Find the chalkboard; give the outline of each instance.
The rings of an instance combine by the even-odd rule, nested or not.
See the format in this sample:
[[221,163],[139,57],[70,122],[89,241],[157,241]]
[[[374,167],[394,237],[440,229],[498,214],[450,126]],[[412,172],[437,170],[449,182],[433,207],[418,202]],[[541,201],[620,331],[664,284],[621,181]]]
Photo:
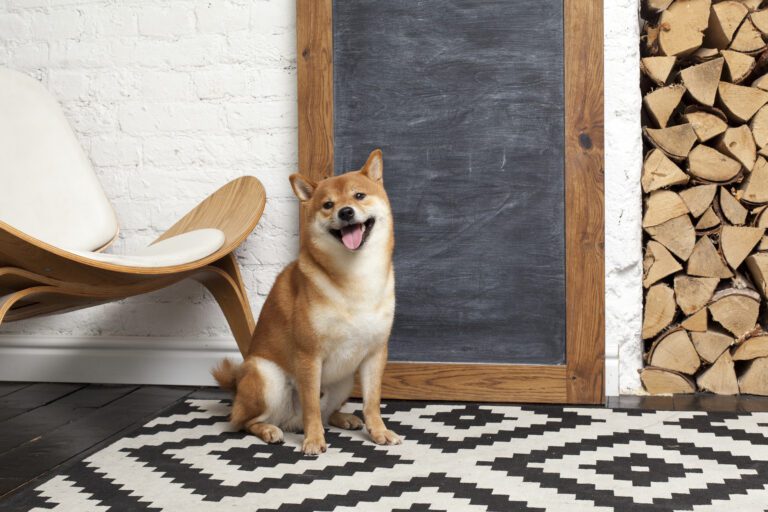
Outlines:
[[565,290],[563,32],[563,0],[337,0],[333,2],[334,166],[337,172],[359,168],[372,148],[381,147],[384,153],[385,183],[394,210],[396,242],[395,257],[397,308],[390,348],[390,360],[540,364],[562,364],[565,360]]

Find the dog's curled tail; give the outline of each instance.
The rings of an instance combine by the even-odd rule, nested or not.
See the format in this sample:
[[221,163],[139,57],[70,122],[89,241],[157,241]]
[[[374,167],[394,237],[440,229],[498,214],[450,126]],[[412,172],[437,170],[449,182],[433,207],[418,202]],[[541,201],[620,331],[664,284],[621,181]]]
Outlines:
[[237,387],[237,376],[240,365],[235,363],[226,357],[215,367],[211,371],[211,373],[222,389],[235,392]]

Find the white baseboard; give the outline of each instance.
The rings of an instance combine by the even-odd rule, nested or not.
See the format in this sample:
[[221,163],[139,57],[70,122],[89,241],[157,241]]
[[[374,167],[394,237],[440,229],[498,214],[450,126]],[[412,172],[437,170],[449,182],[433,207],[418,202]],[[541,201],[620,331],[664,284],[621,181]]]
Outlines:
[[[225,356],[237,360],[241,357],[234,339],[206,339],[131,337],[93,337],[0,335],[0,381],[63,382],[124,384],[179,385],[216,385],[210,374],[210,369]],[[606,396],[615,396],[619,394],[619,370],[618,357],[606,353],[605,366]]]
[[606,354],[605,359],[605,392],[606,396],[616,396],[620,395],[620,391],[619,376],[620,372],[619,367],[619,360],[617,354]]
[[200,339],[132,337],[93,337],[0,335],[0,381],[18,381],[174,385],[215,385],[209,370],[224,357],[230,357],[237,360],[241,357],[234,339]]

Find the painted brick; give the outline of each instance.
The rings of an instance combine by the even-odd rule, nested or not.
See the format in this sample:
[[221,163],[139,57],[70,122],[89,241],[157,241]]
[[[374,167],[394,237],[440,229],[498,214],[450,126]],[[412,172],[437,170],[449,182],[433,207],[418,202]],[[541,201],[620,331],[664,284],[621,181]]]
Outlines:
[[84,30],[90,35],[104,37],[133,36],[138,34],[138,13],[136,7],[123,7],[111,4],[104,6],[90,7],[82,11],[85,19],[84,24]]
[[80,13],[76,10],[58,11],[52,12],[35,12],[29,13],[30,31],[32,39],[39,40],[64,39],[70,39],[78,37],[82,31],[82,21]]
[[133,102],[121,106],[119,114],[119,125],[126,133],[134,134],[170,132],[206,131],[224,128],[225,122],[224,110],[221,105],[198,102],[192,103],[153,103]]
[[245,30],[249,29],[250,17],[250,6],[248,3],[244,4],[236,4],[231,2],[218,0],[210,0],[202,3],[195,8],[195,12],[198,30],[204,33],[216,33],[229,34],[236,31]]
[[141,144],[138,139],[119,134],[117,135],[109,134],[91,138],[89,155],[94,165],[103,166],[139,165],[141,156]]
[[0,15],[0,41],[9,41],[22,40],[28,38],[30,30],[29,25],[29,20],[27,19],[19,13],[4,13]]
[[156,40],[144,38],[139,39],[134,46],[134,57],[136,64],[145,67],[151,67],[165,70],[192,67],[199,68],[209,65],[214,65],[221,62],[226,39],[222,34],[202,34],[198,36],[177,40]]
[[192,100],[195,99],[192,93],[192,82],[190,76],[186,73],[175,71],[166,71],[146,70],[141,73],[140,78],[139,97],[143,101],[163,100],[176,101]]
[[139,13],[138,24],[139,33],[146,36],[169,37],[192,34],[195,30],[195,16],[193,11],[184,6],[184,4],[175,4],[168,6],[164,5],[160,6],[153,6],[141,8]]
[[227,105],[227,122],[231,130],[262,130],[274,128],[296,128],[298,121],[297,105],[294,100],[274,100],[233,104]]
[[198,97],[202,99],[214,99],[248,97],[258,92],[254,84],[257,71],[240,65],[226,65],[222,66],[210,67],[204,70],[192,73],[195,90]]
[[10,66],[19,70],[25,71],[40,67],[46,66],[49,61],[50,48],[48,43],[40,42],[31,42],[23,41],[17,46],[8,46],[8,52],[9,56],[8,61]]
[[10,10],[16,10],[30,8],[49,6],[50,2],[49,0],[7,0],[7,8]]
[[640,178],[642,163],[642,142],[640,130],[641,97],[639,87],[639,39],[638,0],[612,0],[605,3],[605,211],[606,359],[609,366],[607,376],[619,373],[607,381],[606,394],[635,393],[641,388],[637,371],[641,366],[643,346],[640,336],[642,317],[641,191]]
[[50,70],[48,74],[48,86],[57,98],[63,101],[68,100],[80,100],[88,98],[90,82],[89,76],[81,71],[55,70]]

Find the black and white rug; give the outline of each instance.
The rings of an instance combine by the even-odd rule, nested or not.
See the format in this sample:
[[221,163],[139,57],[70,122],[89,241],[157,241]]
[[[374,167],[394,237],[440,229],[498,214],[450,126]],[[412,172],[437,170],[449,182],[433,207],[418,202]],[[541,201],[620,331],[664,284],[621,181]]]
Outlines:
[[[28,510],[95,511],[165,510],[187,512],[232,510],[249,511],[433,511],[652,511],[679,510],[756,512],[768,509],[768,413],[746,414],[619,410],[592,408],[389,402],[382,409],[389,426],[405,439],[402,445],[385,447],[372,444],[363,431],[328,430],[328,452],[316,459],[301,455],[301,435],[287,434],[285,445],[266,445],[255,437],[232,431],[226,420],[230,403],[217,400],[188,400],[129,435],[35,487],[12,497],[8,505]],[[359,413],[359,403],[345,406]]]

